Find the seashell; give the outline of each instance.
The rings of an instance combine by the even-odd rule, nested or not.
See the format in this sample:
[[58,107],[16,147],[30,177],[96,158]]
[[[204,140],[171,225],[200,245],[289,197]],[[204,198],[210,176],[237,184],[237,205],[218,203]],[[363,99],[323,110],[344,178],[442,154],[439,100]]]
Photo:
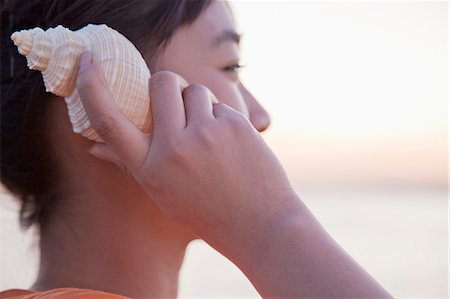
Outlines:
[[150,100],[148,90],[148,83],[150,76],[150,72],[146,63],[142,56],[133,44],[125,37],[117,31],[105,25],[96,25],[90,24],[76,31],[72,31],[60,25],[54,28],[50,28],[45,31],[39,27],[28,30],[23,30],[13,33],[11,37],[20,54],[26,56],[27,64],[30,69],[41,71],[46,91],[65,98],[69,116],[74,132],[95,141],[102,142],[101,138],[96,134],[87,116],[76,87],[76,80],[78,69],[79,58],[84,51],[90,51],[97,59],[103,71],[107,85],[112,96],[120,111],[139,128],[146,133],[151,131],[151,121]]

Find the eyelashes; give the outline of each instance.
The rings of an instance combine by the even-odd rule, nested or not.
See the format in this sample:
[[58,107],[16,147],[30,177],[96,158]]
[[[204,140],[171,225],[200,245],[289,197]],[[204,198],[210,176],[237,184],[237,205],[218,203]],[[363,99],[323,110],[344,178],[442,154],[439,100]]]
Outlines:
[[223,67],[223,71],[236,73],[245,66],[238,63],[235,64],[227,66],[224,69]]

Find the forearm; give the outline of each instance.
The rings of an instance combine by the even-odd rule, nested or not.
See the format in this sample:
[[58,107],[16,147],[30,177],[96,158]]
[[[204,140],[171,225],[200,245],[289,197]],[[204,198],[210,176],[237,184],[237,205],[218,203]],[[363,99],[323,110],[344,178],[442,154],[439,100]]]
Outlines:
[[232,249],[228,250],[229,257],[248,277],[263,297],[268,298],[362,298],[392,298],[366,271],[343,250],[329,235],[302,202],[298,200],[285,212],[272,215],[271,220],[253,231],[253,233],[240,240]]

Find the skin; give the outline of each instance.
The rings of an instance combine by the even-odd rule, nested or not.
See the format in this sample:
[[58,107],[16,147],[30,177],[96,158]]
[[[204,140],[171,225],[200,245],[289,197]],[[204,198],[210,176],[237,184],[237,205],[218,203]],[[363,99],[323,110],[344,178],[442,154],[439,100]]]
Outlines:
[[[64,102],[61,98],[55,98],[50,108],[49,131],[54,148],[52,149],[58,165],[60,200],[54,208],[49,224],[41,232],[41,254],[39,275],[32,290],[44,290],[67,286],[102,290],[139,298],[162,297],[175,297],[177,292],[178,276],[186,247],[197,236],[189,230],[182,227],[166,216],[142,188],[134,180],[111,163],[94,158],[88,151],[93,143],[79,135],[73,133],[67,114]],[[221,43],[216,42],[227,31],[236,32],[231,12],[225,2],[212,2],[191,26],[180,29],[173,37],[163,52],[155,59],[148,62],[154,72],[166,70],[181,74],[188,82],[202,84],[208,87],[218,99],[241,112],[250,119],[255,129],[262,131],[269,127],[270,119],[267,113],[240,81],[235,67],[239,62],[239,50],[237,42],[230,38],[223,38]],[[93,150],[93,154],[102,158],[115,157],[108,153]]]
[[[61,166],[62,188],[67,196],[58,208],[53,224],[43,234],[42,268],[35,290],[67,286],[98,289],[134,297],[175,297],[179,270],[187,243],[195,237],[203,239],[237,265],[247,276],[263,297],[294,298],[393,298],[330,237],[296,194],[278,160],[257,132],[267,126],[268,120],[260,106],[247,104],[253,100],[235,76],[224,70],[219,54],[199,55],[199,51],[205,50],[218,33],[214,30],[233,24],[228,8],[223,2],[214,2],[191,27],[180,30],[155,65],[178,73],[167,71],[156,72],[150,80],[154,130],[151,135],[143,134],[118,111],[105,85],[100,67],[88,53],[81,57],[77,87],[91,123],[106,144],[95,144],[77,137],[65,137],[70,126],[55,128],[54,134],[67,144],[56,149],[60,159],[65,159]],[[178,59],[178,63],[200,62],[202,56],[205,64],[196,71],[185,68],[174,70],[173,60]],[[63,108],[54,104],[55,123],[59,122]],[[87,152],[98,158],[113,162],[119,167],[94,159]],[[205,47],[190,51],[187,45]],[[179,57],[172,56],[177,46],[180,50]],[[213,25],[224,20],[230,23]],[[123,169],[128,178],[116,169]]]

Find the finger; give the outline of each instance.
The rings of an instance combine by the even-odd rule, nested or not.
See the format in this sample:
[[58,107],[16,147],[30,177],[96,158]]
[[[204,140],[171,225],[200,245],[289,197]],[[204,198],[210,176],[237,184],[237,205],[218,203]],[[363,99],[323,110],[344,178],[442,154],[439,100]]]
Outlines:
[[77,89],[84,106],[89,119],[93,127],[96,132],[123,162],[132,168],[140,165],[146,154],[149,145],[144,133],[134,126],[119,110],[114,102],[110,93],[104,82],[103,74],[99,65],[96,61],[92,61],[92,56],[86,53],[81,56],[79,71],[77,79]]
[[212,98],[213,96],[209,89],[202,85],[198,84],[192,84],[185,88],[182,93],[183,97],[186,114],[186,118],[187,124],[203,122],[204,121],[214,119],[212,104]]
[[223,118],[232,116],[236,113],[240,113],[238,112],[229,106],[223,103],[214,103],[213,106],[213,114],[215,117],[216,118]]
[[235,128],[239,128],[243,129],[247,127],[254,131],[255,133],[259,133],[251,123],[247,116],[242,113],[223,103],[213,104],[213,113],[216,119],[216,120],[220,120]]
[[187,85],[186,81],[182,78],[174,73],[166,71],[161,71],[152,75],[150,79],[150,94],[153,119],[154,136],[169,136],[178,133],[186,127],[186,119],[184,105],[182,95],[182,91]]
[[120,158],[105,144],[97,143],[95,144],[89,148],[88,152],[95,157],[101,160],[102,160],[116,164],[121,163],[121,162]]

